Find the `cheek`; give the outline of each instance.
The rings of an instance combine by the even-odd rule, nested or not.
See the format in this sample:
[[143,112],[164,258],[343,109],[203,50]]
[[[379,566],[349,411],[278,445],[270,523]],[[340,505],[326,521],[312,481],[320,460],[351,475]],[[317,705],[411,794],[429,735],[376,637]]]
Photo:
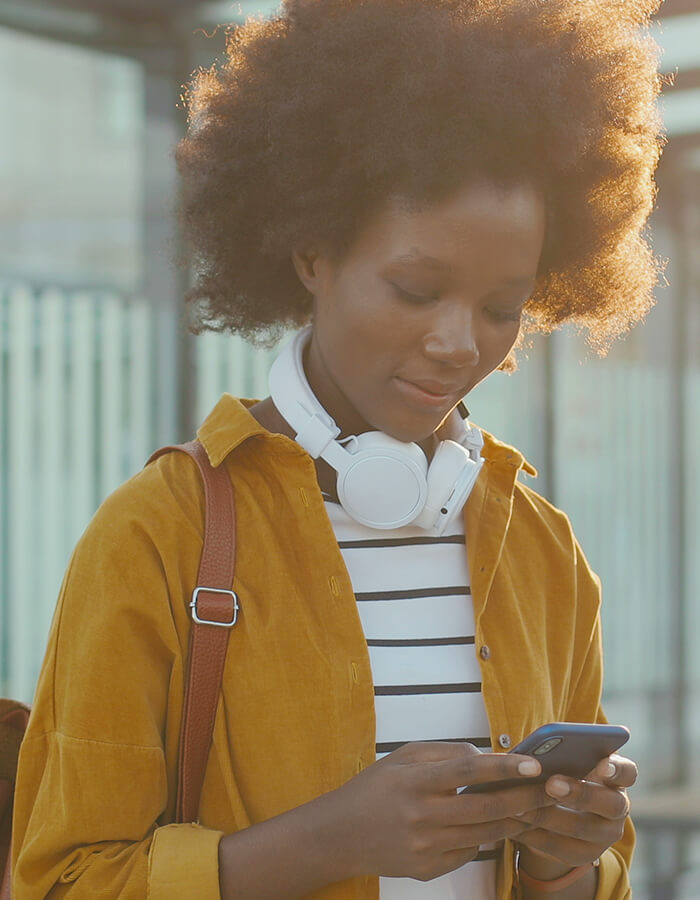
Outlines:
[[492,326],[488,334],[485,347],[486,355],[490,362],[498,366],[509,354],[513,347],[516,343],[520,334],[521,325],[520,321],[504,324],[497,324]]
[[379,325],[368,304],[338,304],[325,317],[322,313],[315,322],[328,372],[331,378],[355,407],[365,406],[376,392],[376,386],[387,358],[383,329]]
[[474,373],[475,377],[470,386],[470,390],[480,383],[500,367],[508,358],[513,347],[517,342],[520,332],[520,323],[514,323],[513,327],[497,326],[490,324],[483,330],[478,341],[479,357],[479,363]]
[[[420,333],[420,329],[396,308],[396,304],[373,285],[363,290],[360,280],[351,291],[343,292],[326,311],[323,332],[328,336],[332,335],[333,352],[337,355],[336,362],[349,361],[357,367],[356,376],[361,378],[391,367],[392,363],[412,345],[412,332]],[[328,359],[329,365],[333,365],[333,359]]]

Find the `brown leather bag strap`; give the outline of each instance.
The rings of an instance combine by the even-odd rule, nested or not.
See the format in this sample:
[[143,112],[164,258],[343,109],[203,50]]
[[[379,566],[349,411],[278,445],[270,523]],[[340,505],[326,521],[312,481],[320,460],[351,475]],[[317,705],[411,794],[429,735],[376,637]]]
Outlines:
[[220,691],[230,630],[236,624],[239,608],[237,595],[232,591],[235,562],[235,511],[233,487],[225,466],[213,468],[203,447],[197,440],[185,444],[162,447],[150,457],[149,462],[169,451],[176,450],[188,453],[196,462],[203,478],[205,490],[205,515],[204,538],[197,583],[190,604],[193,621],[190,634],[188,666],[180,739],[176,822],[193,822],[198,820],[199,803],[212,736]]

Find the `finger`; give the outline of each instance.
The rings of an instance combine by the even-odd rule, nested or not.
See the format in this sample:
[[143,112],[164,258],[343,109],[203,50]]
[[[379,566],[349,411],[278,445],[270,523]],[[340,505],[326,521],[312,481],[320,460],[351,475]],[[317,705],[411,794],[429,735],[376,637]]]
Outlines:
[[517,818],[538,829],[562,836],[574,838],[597,846],[600,852],[615,843],[622,837],[624,830],[624,820],[620,819],[613,820],[589,813],[582,813],[559,806],[555,806],[527,812]]
[[530,785],[524,785],[486,793],[452,795],[441,798],[435,809],[435,820],[450,826],[459,826],[468,823],[486,823],[515,817],[525,811],[534,810],[540,807],[554,805],[555,801],[545,792],[542,784]]
[[455,826],[440,831],[440,837],[446,849],[450,847],[455,848],[469,846],[474,843],[483,844],[493,843],[508,839],[519,839],[524,832],[531,830],[531,826],[514,818],[493,821],[484,823]]
[[624,820],[629,814],[629,800],[624,789],[614,789],[591,781],[574,779],[559,775],[549,778],[545,784],[545,792],[560,805],[570,809],[586,812],[594,813],[604,818],[614,820]]
[[405,763],[438,763],[453,760],[459,762],[471,756],[481,755],[481,751],[472,744],[468,743],[463,743],[432,741],[408,742],[387,755],[384,759]]
[[[443,761],[431,767],[426,771],[425,788],[433,792],[452,791],[465,785],[475,785],[507,779],[515,779],[527,785],[527,779],[540,774],[541,768],[539,761],[531,757],[518,754],[488,753],[464,753],[462,757]],[[468,748],[472,745],[461,745]]]
[[638,776],[638,770],[636,764],[630,759],[617,755],[612,755],[600,761],[590,774],[589,779],[613,787],[625,788],[634,785]]
[[527,845],[530,849],[540,852],[573,868],[593,861],[599,858],[602,851],[599,846],[572,838],[565,837],[540,829],[534,829],[520,835],[517,843]]

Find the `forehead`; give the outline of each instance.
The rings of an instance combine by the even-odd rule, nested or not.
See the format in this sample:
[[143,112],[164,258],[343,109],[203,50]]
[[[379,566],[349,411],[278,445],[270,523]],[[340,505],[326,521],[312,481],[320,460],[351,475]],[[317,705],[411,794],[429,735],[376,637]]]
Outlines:
[[437,275],[448,274],[462,268],[487,264],[521,270],[524,275],[537,267],[543,244],[546,222],[544,194],[533,183],[521,182],[507,185],[481,179],[468,182],[437,201],[419,203],[406,196],[394,196],[368,220],[356,237],[350,252],[352,258],[382,261],[407,269],[414,269]]

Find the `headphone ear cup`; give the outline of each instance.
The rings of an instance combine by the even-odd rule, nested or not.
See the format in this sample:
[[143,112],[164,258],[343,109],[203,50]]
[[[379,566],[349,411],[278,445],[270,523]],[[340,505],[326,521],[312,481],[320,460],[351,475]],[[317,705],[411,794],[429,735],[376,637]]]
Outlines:
[[438,447],[428,470],[427,482],[428,486],[428,494],[424,510],[415,522],[425,528],[435,527],[442,518],[445,525],[451,517],[450,513],[461,508],[466,500],[473,481],[471,480],[463,499],[453,496],[459,484],[463,484],[465,471],[470,468],[481,468],[471,458],[466,448],[452,440],[443,440]]
[[339,499],[346,512],[358,522],[379,529],[396,529],[413,522],[423,508],[428,493],[427,478],[428,463],[425,455],[418,445],[402,443],[380,432],[368,432],[352,438],[345,448],[347,452],[342,468],[338,468],[337,490]]

